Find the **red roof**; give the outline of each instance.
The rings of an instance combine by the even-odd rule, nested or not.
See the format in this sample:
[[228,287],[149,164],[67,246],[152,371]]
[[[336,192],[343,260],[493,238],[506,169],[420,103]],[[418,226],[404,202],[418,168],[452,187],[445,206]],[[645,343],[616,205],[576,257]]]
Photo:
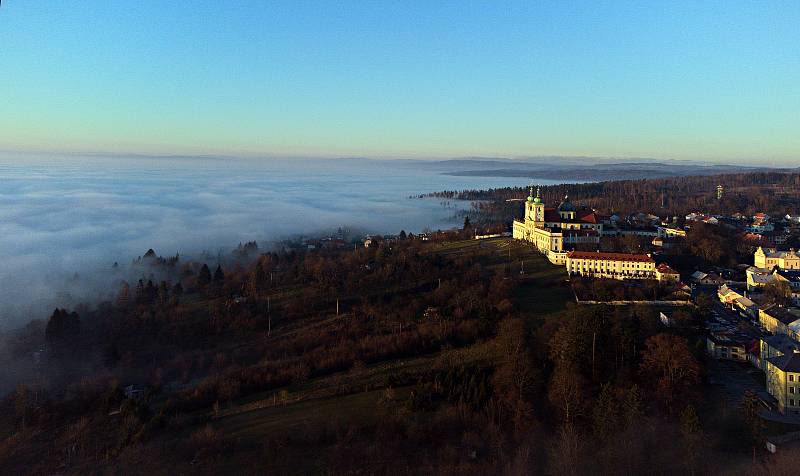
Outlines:
[[763,235],[752,233],[746,233],[741,236],[742,241],[747,242],[745,243],[755,244],[763,246],[767,245],[768,246],[772,245],[771,240],[767,237]]
[[649,255],[643,254],[612,253],[600,252],[570,251],[567,255],[568,258],[575,259],[611,260],[616,261],[648,262],[655,262]]
[[597,215],[593,210],[588,209],[579,210],[576,214],[576,218],[581,221],[588,223],[592,223],[594,224],[599,223],[599,219]]
[[595,224],[600,223],[600,220],[592,209],[583,209],[575,211],[575,219],[563,219],[555,208],[545,208],[544,221],[548,222],[567,223],[580,223]]
[[662,274],[672,274],[676,275],[680,274],[665,263],[662,263],[658,265],[656,269]]

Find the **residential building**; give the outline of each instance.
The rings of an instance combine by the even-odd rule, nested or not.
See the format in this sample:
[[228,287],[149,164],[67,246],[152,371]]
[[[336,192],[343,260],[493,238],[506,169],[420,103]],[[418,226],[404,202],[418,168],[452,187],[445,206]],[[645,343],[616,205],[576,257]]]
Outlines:
[[754,291],[759,290],[770,284],[773,284],[776,280],[771,270],[769,269],[753,267],[748,267],[745,272],[746,276],[747,288],[748,291]]
[[744,297],[743,295],[737,291],[726,284],[724,284],[718,288],[717,294],[720,301],[724,304],[728,305],[730,307],[734,307],[736,299]]
[[747,355],[747,349],[748,339],[744,336],[728,332],[712,332],[707,338],[707,350],[710,356],[716,359],[732,360],[745,362],[748,360]]
[[686,238],[686,231],[682,229],[670,227],[660,226],[657,228],[658,236],[664,238],[671,238],[675,237],[680,238]]
[[789,326],[800,320],[800,316],[797,311],[793,312],[787,308],[775,305],[771,305],[758,309],[758,318],[761,325],[764,329],[774,334],[780,334],[789,335],[790,331]]
[[759,309],[758,305],[750,299],[746,297],[739,297],[734,300],[733,308],[737,310],[754,319],[758,317]]
[[788,251],[778,251],[774,249],[759,247],[754,254],[754,265],[759,268],[766,268],[771,269],[777,267],[786,270],[800,270],[800,255],[799,257],[793,248]]
[[706,273],[701,271],[696,271],[690,276],[690,280],[698,284],[711,285],[720,285],[725,284],[725,279],[721,278],[719,275],[713,272]]
[[796,350],[780,356],[765,359],[767,363],[766,378],[767,388],[767,392],[777,400],[777,406],[779,411],[785,414],[800,414],[800,351]]
[[788,336],[783,334],[775,334],[777,335],[763,336],[759,339],[759,352],[761,359],[761,370],[767,372],[767,359],[774,357],[778,357],[796,350],[800,350],[800,344],[799,344]]
[[655,269],[655,277],[657,281],[664,282],[680,282],[680,274],[665,263],[660,263]]

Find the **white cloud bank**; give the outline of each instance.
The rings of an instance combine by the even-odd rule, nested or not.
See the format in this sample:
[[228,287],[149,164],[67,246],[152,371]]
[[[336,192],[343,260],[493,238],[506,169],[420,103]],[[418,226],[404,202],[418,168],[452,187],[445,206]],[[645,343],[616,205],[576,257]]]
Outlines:
[[[293,234],[321,232],[340,226],[391,233],[449,226],[453,210],[443,209],[437,202],[408,199],[409,195],[445,189],[480,188],[524,184],[527,179],[457,177],[419,170],[391,162],[336,160],[271,160],[119,158],[77,157],[29,160],[6,157],[0,163],[0,328],[18,325],[31,319],[48,317],[61,282],[76,272],[91,282],[91,276],[99,277],[116,261],[126,263],[153,247],[162,256],[232,248],[241,241],[256,240],[261,244]],[[101,290],[87,287],[85,297],[90,299]]]

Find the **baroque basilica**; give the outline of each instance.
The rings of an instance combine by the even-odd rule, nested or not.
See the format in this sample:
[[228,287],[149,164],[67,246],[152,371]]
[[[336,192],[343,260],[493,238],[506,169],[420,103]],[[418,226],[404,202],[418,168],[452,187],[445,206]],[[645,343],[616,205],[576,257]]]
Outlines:
[[540,197],[540,188],[536,189],[536,196],[532,186],[525,203],[525,213],[522,220],[513,220],[513,238],[529,241],[554,264],[565,265],[568,251],[574,249],[576,244],[583,243],[599,245],[603,229],[603,223],[593,209],[577,209],[569,200],[568,196],[555,208],[547,208]]

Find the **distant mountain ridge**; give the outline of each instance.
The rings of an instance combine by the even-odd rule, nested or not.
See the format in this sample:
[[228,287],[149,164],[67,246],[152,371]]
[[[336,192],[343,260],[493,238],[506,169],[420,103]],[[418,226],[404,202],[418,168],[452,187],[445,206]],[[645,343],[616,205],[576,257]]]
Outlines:
[[713,164],[684,161],[642,161],[641,159],[629,162],[621,161],[582,164],[573,162],[576,159],[560,161],[554,158],[549,162],[544,161],[476,160],[467,160],[459,159],[440,161],[423,165],[418,162],[415,165],[437,170],[443,174],[457,176],[506,177],[528,177],[532,179],[561,180],[585,180],[590,181],[653,178],[699,175],[708,175],[760,171],[787,171],[791,169],[759,166]]

